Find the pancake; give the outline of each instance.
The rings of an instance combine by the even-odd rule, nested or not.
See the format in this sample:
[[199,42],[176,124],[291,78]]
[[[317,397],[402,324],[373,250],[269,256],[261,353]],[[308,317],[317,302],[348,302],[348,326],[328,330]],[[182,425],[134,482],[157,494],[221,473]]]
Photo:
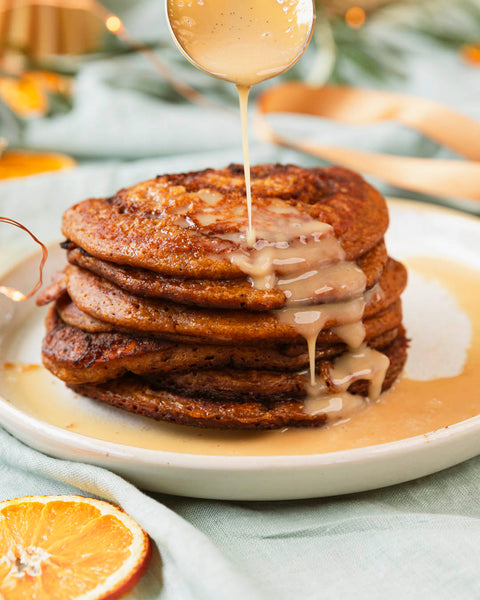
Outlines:
[[[63,321],[68,324],[86,332],[93,333],[102,333],[120,331],[122,330],[120,328],[116,328],[112,325],[99,320],[80,310],[71,300],[67,293],[59,297],[55,303],[55,308]],[[142,332],[135,332],[139,335],[149,335]]]
[[38,294],[35,300],[37,306],[43,306],[55,301],[64,295],[67,294],[66,281],[63,271],[58,271],[53,274],[51,283]]
[[[194,337],[198,339],[207,339],[216,343],[226,343],[230,342],[247,343],[256,340],[265,340],[273,342],[280,342],[288,340],[299,340],[301,336],[289,325],[279,321],[273,312],[260,313],[232,310],[194,308],[161,300],[140,298],[129,293],[86,270],[71,265],[66,268],[66,277],[68,293],[77,308],[96,319],[121,328],[158,334],[167,336]],[[390,258],[379,282],[381,293],[372,296],[365,309],[364,316],[368,318],[383,312],[398,299],[406,284],[407,277],[405,266]],[[334,320],[326,323],[325,328],[329,329],[338,323]],[[394,322],[389,329],[399,324]]]
[[[151,418],[195,426],[240,429],[269,429],[288,426],[317,426],[327,423],[327,414],[312,408],[327,405],[333,394],[341,394],[345,402],[361,403],[376,400],[383,378],[383,391],[392,385],[405,363],[407,342],[402,324],[401,294],[408,278],[404,266],[387,255],[384,238],[388,223],[387,205],[381,195],[356,173],[337,167],[306,169],[291,165],[262,165],[252,168],[253,225],[257,236],[253,248],[246,241],[247,217],[243,166],[231,165],[225,169],[163,175],[121,190],[111,198],[92,198],[65,211],[62,228],[68,265],[39,297],[37,304],[53,303],[48,314],[42,352],[43,364],[76,392]],[[309,367],[315,370],[318,386],[310,384]],[[343,417],[341,412],[328,415],[328,423]],[[349,385],[348,391],[364,398],[349,397],[344,388]]]
[[[148,381],[162,389],[186,395],[190,397],[200,397],[213,400],[245,401],[260,400],[267,403],[272,397],[278,400],[289,400],[294,398],[305,399],[307,392],[308,373],[304,370],[300,372],[294,371],[277,372],[257,369],[245,370],[223,368],[221,369],[206,369],[187,372],[160,374],[153,377],[147,377]],[[380,350],[390,358],[390,374],[385,377],[384,384],[384,390],[392,383],[403,366],[405,359],[404,330],[390,344]],[[332,361],[323,359],[316,364],[317,375],[329,384],[333,392],[337,391],[329,378],[329,369]],[[362,380],[362,384],[352,385],[352,392],[367,396],[368,390],[367,381]]]
[[[55,305],[62,319],[66,323],[90,333],[123,332],[143,336],[154,336],[164,339],[189,343],[212,344],[212,338],[208,336],[201,337],[197,335],[181,335],[173,329],[169,332],[142,331],[129,328],[115,326],[95,318],[81,311],[67,296],[58,300]],[[401,324],[402,318],[402,309],[401,300],[398,299],[386,309],[369,318],[365,318],[363,322],[365,329],[365,339],[369,340]],[[317,338],[317,344],[336,344],[343,343],[342,339],[331,329],[321,331]],[[268,347],[274,344],[305,345],[305,340],[300,336],[292,338],[278,340],[272,339],[262,340],[262,347]],[[241,344],[247,342],[241,339],[215,339],[215,345]]]
[[[128,375],[108,382],[99,384],[72,384],[68,386],[78,393],[134,413],[159,420],[200,427],[261,430],[295,426],[309,427],[325,425],[327,418],[326,413],[310,414],[305,412],[303,400],[299,397],[303,391],[297,390],[298,396],[287,400],[278,400],[273,394],[263,400],[255,399],[241,401],[229,400],[214,400],[196,395],[193,399],[188,395],[166,391],[160,387],[161,383],[149,381],[139,376]],[[391,386],[403,367],[406,357],[407,340],[404,335],[400,335],[383,351],[390,357],[390,366],[383,384],[383,391]],[[367,381],[357,381],[348,388],[350,392],[365,395],[367,391]]]
[[[42,359],[45,366],[58,377],[68,383],[82,383],[101,382],[117,378],[129,372],[140,375],[215,368],[254,369],[264,369],[282,371],[305,370],[308,366],[308,353],[305,345],[280,345],[276,347],[260,348],[256,346],[219,346],[204,344],[197,345],[173,342],[158,338],[144,337],[118,332],[92,334],[66,324],[59,316],[53,305],[49,311],[46,322],[47,331],[42,346]],[[345,344],[316,345],[316,361],[339,355],[345,351]],[[374,348],[383,348],[393,341],[398,332],[396,328],[369,340],[369,345]]]
[[[286,297],[281,289],[255,289],[247,279],[219,280],[197,279],[183,279],[162,276],[150,270],[118,265],[93,257],[77,246],[68,250],[67,256],[70,263],[89,271],[111,282],[134,295],[145,297],[161,298],[184,304],[206,307],[255,310],[262,311],[283,308],[286,303]],[[366,288],[370,289],[379,281],[388,259],[384,241],[382,239],[377,245],[355,262],[366,275]],[[331,292],[324,290],[318,297],[319,302],[332,301]],[[342,296],[337,293],[336,301],[341,300]],[[345,288],[344,295],[349,292]]]
[[[232,241],[232,234],[245,233],[246,213],[243,166],[231,165],[225,169],[161,176],[120,191],[113,198],[85,200],[64,212],[62,231],[66,237],[94,257],[117,264],[149,269],[167,276],[202,279],[227,279],[244,278],[244,274],[229,258],[229,254],[242,248],[241,240]],[[275,215],[274,206],[291,209],[300,218],[317,220],[331,225],[345,253],[346,260],[357,260],[381,241],[388,226],[388,211],[383,197],[358,175],[340,167],[306,169],[292,165],[260,165],[251,169],[254,215]]]

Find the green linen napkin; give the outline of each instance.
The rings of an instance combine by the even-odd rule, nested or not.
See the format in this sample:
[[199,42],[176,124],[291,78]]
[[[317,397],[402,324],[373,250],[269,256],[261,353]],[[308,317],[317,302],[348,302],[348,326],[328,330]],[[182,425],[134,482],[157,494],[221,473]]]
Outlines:
[[480,557],[480,459],[475,459],[437,475],[383,490],[338,498],[284,502],[224,502],[157,496],[149,497],[115,475],[97,467],[49,458],[27,447],[0,429],[0,499],[36,494],[72,494],[95,495],[119,504],[143,526],[156,544],[153,559],[145,577],[127,597],[132,600],[279,600],[396,599],[477,600],[480,595],[479,561]]
[[43,455],[25,446],[0,429],[0,471],[1,475],[0,498],[3,499],[42,494],[71,494],[94,495],[122,506],[149,534],[155,544],[152,562],[144,579],[128,596],[133,600],[161,599],[210,600],[257,598],[255,587],[250,586],[244,575],[218,551],[207,537],[165,506],[144,494],[118,476],[97,467],[54,459]]

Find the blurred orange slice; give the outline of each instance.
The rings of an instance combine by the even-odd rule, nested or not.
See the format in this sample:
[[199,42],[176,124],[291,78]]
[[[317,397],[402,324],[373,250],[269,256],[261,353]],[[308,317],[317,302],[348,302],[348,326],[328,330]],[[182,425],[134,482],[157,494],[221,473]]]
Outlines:
[[44,71],[27,71],[18,76],[0,76],[0,98],[18,115],[25,118],[43,115],[47,112],[49,103],[48,98],[48,94],[60,94],[67,97],[70,93],[70,79],[52,72]]
[[148,536],[133,519],[118,507],[107,502],[80,496],[34,496],[0,502],[0,599],[5,600],[90,600],[113,600],[127,593],[139,580],[146,570],[150,554],[150,545]]
[[0,77],[0,97],[6,104],[20,116],[29,116],[37,114],[44,114],[48,109],[47,99],[44,91],[38,87],[35,81],[26,78],[16,79],[9,77]]
[[465,60],[473,65],[480,66],[480,43],[476,44],[465,45],[462,49],[462,54]]
[[66,155],[46,153],[21,151],[15,151],[6,151],[0,155],[0,180],[8,178],[19,177],[68,168],[75,166],[76,162],[70,157]]

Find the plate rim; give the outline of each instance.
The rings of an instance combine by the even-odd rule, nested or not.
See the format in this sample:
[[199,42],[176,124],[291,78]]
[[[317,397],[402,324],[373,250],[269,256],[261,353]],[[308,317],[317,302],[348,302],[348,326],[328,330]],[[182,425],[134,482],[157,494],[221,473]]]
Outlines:
[[38,435],[40,424],[42,436],[51,432],[56,434],[56,441],[68,444],[72,442],[78,442],[73,446],[77,450],[99,453],[110,458],[126,461],[139,460],[143,463],[166,467],[194,468],[204,470],[218,469],[260,471],[266,468],[277,471],[299,466],[306,467],[316,467],[334,464],[355,464],[370,458],[382,458],[385,454],[389,457],[441,444],[460,430],[460,434],[467,435],[480,429],[480,415],[459,422],[433,431],[400,440],[356,448],[322,453],[290,455],[273,455],[269,456],[259,455],[243,456],[215,455],[172,451],[144,448],[103,440],[65,429],[43,421],[20,410],[0,395],[0,413],[3,411],[10,415],[12,421],[17,419],[26,431],[35,429]]

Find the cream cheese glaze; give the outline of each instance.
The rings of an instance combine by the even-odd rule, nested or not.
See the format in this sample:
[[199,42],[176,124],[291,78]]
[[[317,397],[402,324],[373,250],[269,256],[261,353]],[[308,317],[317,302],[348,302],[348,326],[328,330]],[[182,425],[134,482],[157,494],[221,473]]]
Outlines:
[[[332,370],[332,381],[339,377],[349,382],[344,386],[337,384],[344,397],[350,384],[359,379],[371,380],[368,399],[376,400],[380,394],[383,381],[389,362],[385,355],[369,348],[364,344],[365,332],[362,319],[366,303],[366,276],[354,262],[345,261],[345,254],[330,225],[316,221],[291,209],[282,211],[278,209],[268,216],[264,211],[257,221],[257,229],[264,237],[256,241],[253,249],[231,254],[231,261],[248,275],[253,285],[263,289],[281,288],[286,297],[286,308],[275,311],[277,318],[295,329],[299,335],[304,337],[308,346],[310,370],[309,398],[321,399],[330,394],[316,378],[315,359],[316,339],[327,323],[335,322],[335,331],[350,349],[336,362]],[[378,288],[369,292],[369,299],[379,292]],[[328,299],[321,296],[328,289]],[[311,402],[305,404],[307,411]]]
[[[344,251],[331,225],[316,220],[280,199],[271,199],[269,206],[253,207],[253,223],[257,238],[251,247],[248,243],[244,216],[232,214],[228,219],[222,211],[222,195],[214,190],[203,189],[196,193],[207,204],[197,213],[190,216],[201,225],[212,225],[219,219],[231,225],[234,231],[216,236],[235,243],[237,250],[227,252],[223,255],[247,275],[253,287],[260,289],[280,289],[286,297],[286,307],[273,312],[279,321],[292,327],[307,341],[310,363],[310,377],[309,398],[315,398],[318,406],[327,392],[322,390],[322,382],[316,380],[315,353],[317,336],[328,324],[349,347],[343,361],[349,364],[351,383],[359,379],[359,374],[365,371],[365,363],[369,363],[368,373],[375,373],[375,384],[370,385],[369,400],[376,400],[380,393],[384,376],[388,366],[388,359],[381,353],[362,346],[365,338],[365,331],[362,320],[366,305],[381,296],[382,290],[378,284],[367,291],[365,274],[355,262],[346,260]],[[365,349],[361,368],[355,369],[359,362],[357,355],[361,346]],[[347,386],[342,392],[345,405],[347,397]],[[312,402],[306,402],[306,411]]]

